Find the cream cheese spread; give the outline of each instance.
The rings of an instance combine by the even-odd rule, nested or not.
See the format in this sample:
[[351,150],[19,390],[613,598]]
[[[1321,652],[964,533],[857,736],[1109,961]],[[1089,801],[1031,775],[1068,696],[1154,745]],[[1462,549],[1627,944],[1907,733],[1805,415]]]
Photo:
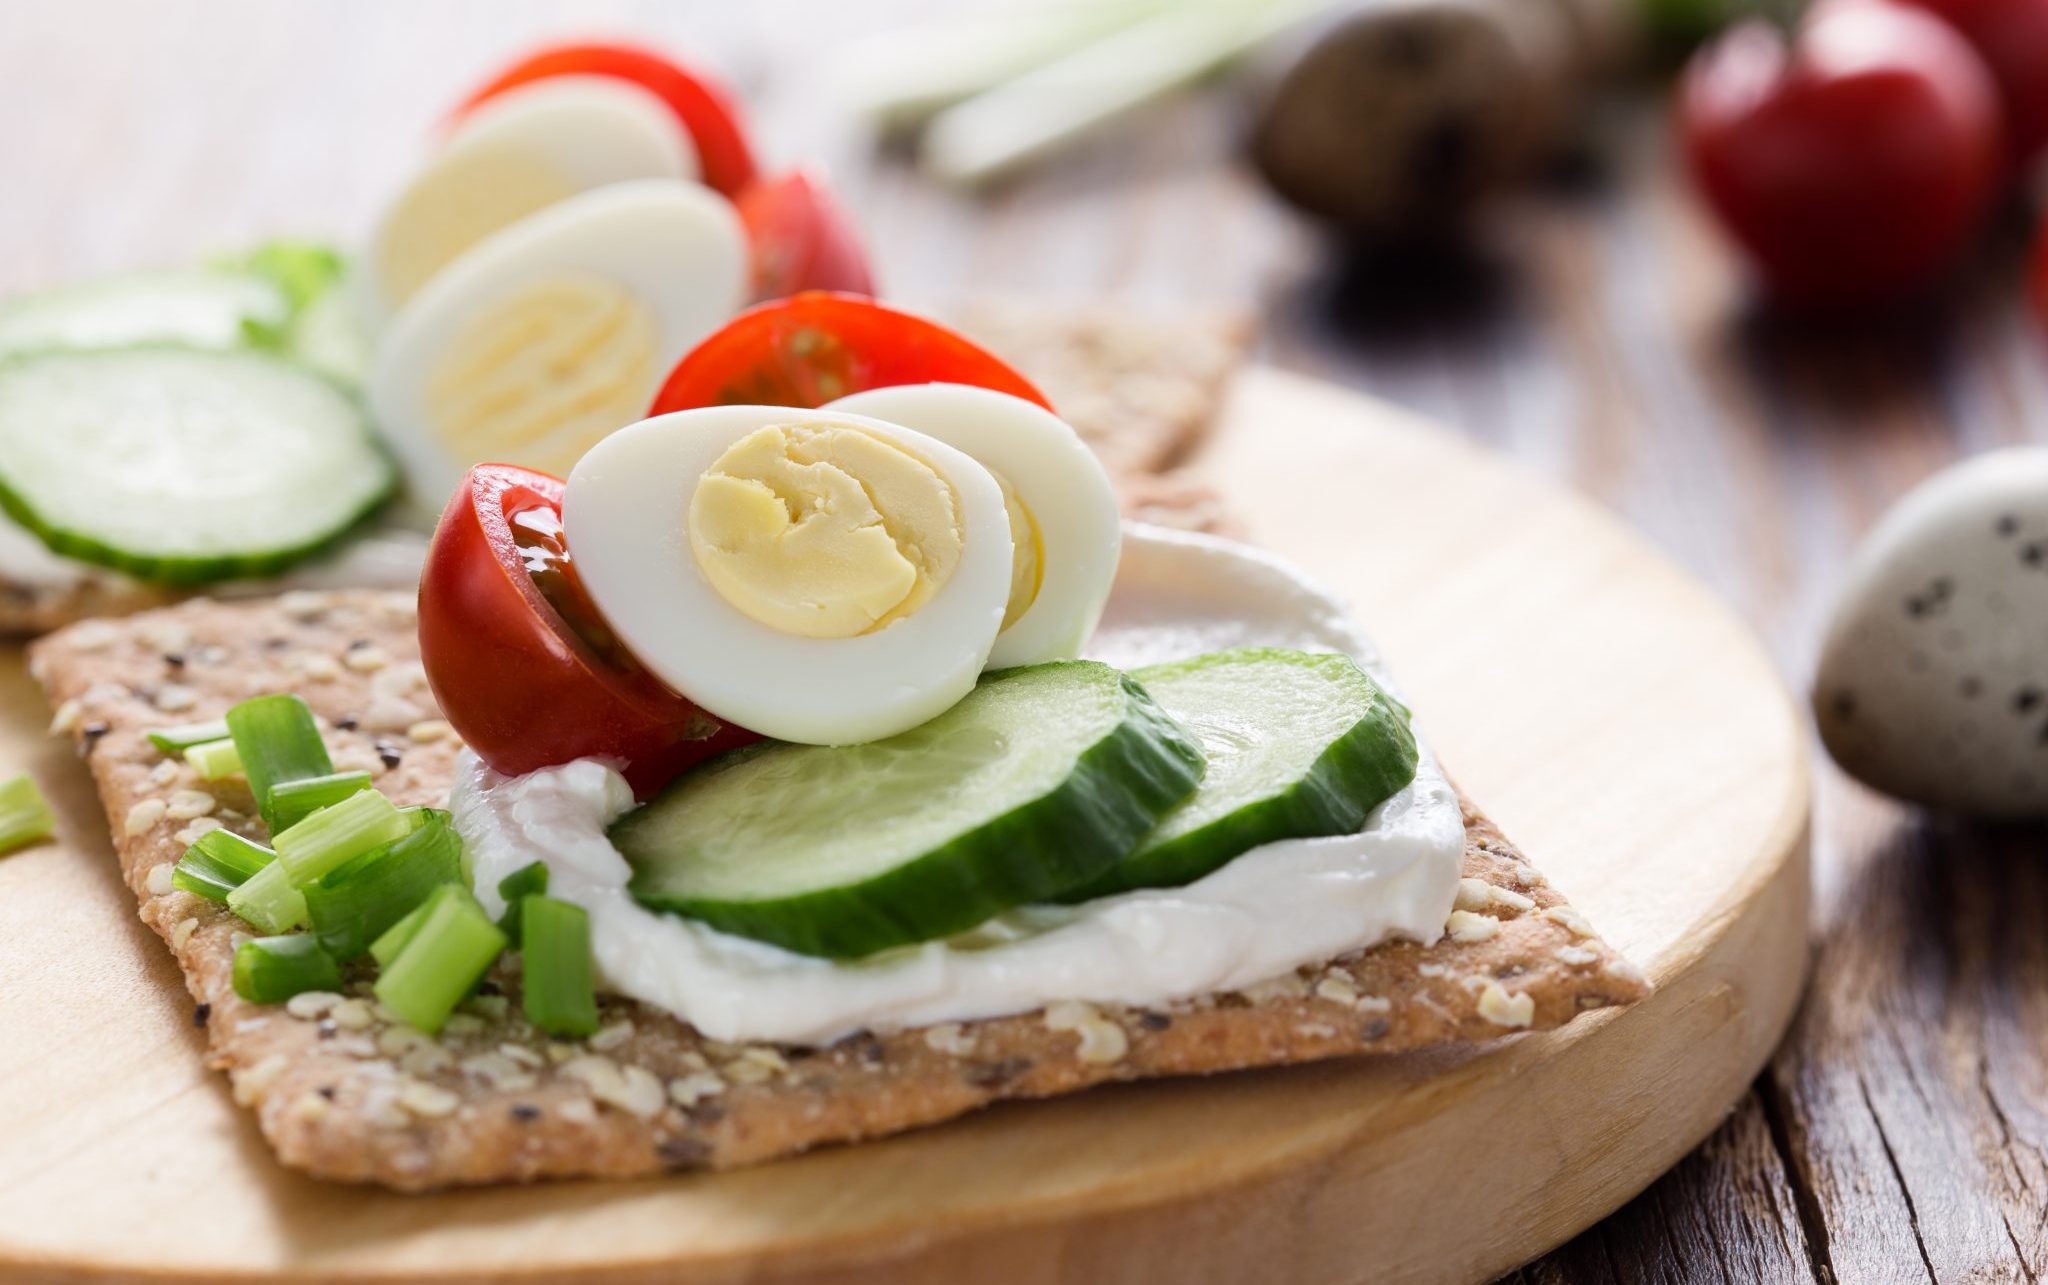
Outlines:
[[[1453,906],[1465,840],[1458,798],[1425,746],[1414,782],[1376,809],[1358,834],[1264,844],[1185,888],[1140,890],[1079,905],[1023,907],[962,936],[846,963],[802,956],[643,907],[628,892],[630,868],[606,837],[606,827],[632,805],[631,792],[613,768],[592,759],[507,779],[465,753],[450,804],[473,861],[477,893],[494,916],[503,908],[494,891],[501,878],[538,859],[549,864],[551,893],[588,909],[598,970],[607,988],[670,1010],[715,1040],[823,1044],[863,1029],[884,1030],[1013,1014],[1065,999],[1146,1006],[1246,986],[1395,937],[1433,943]],[[1333,597],[1278,560],[1230,541],[1131,525],[1110,604],[1087,654],[1126,668],[1245,644],[1349,653],[1392,690],[1377,654]]]

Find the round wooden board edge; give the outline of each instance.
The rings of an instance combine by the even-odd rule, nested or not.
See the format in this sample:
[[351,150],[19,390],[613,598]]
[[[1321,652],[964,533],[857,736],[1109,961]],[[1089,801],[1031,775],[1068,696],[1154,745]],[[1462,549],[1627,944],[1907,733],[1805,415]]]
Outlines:
[[[587,1281],[675,1280],[934,1281],[981,1278],[998,1270],[1015,1279],[1146,1280],[1172,1273],[1190,1281],[1239,1279],[1215,1274],[1232,1262],[1271,1265],[1274,1279],[1341,1278],[1346,1263],[1294,1258],[1319,1226],[1342,1230],[1357,1225],[1357,1195],[1386,1176],[1356,1169],[1360,1127],[1385,1119],[1335,1123],[1306,1144],[1217,1182],[1193,1180],[1177,1186],[1091,1192],[922,1230],[910,1238],[899,1225],[777,1252],[683,1262],[668,1258],[560,1269],[548,1278]],[[1378,1279],[1484,1279],[1547,1251],[1626,1202],[1709,1135],[1761,1069],[1796,1008],[1806,972],[1808,784],[1801,755],[1766,875],[1705,916],[1715,929],[1683,958],[1640,960],[1665,980],[1656,994],[1634,1009],[1588,1016],[1557,1032],[1519,1037],[1487,1051],[1445,1058],[1444,1085],[1481,1082],[1472,1101],[1506,1110],[1508,1096],[1549,1091],[1535,1080],[1585,1056],[1624,1061],[1641,1044],[1628,1036],[1658,1023],[1694,1023],[1703,1036],[1735,1030],[1748,1054],[1710,1084],[1690,1084],[1680,1118],[1656,1114],[1675,1089],[1634,1097],[1599,1127],[1613,1140],[1649,1129],[1658,1136],[1624,1163],[1587,1165],[1545,1183],[1529,1220],[1458,1229],[1457,1253],[1441,1254],[1422,1244]],[[1432,427],[1372,404],[1383,432],[1428,434],[1435,446],[1468,453],[1474,469],[1507,469],[1503,462]],[[1237,397],[1280,386],[1306,396],[1361,399],[1325,384],[1257,369],[1242,375]],[[1738,985],[1764,941],[1797,940],[1800,966]],[[1425,1155],[1449,1120],[1419,1102],[1398,1125]],[[451,1279],[449,1275],[330,1272],[317,1268],[240,1279],[340,1280]],[[17,1262],[26,1279],[108,1279],[108,1273],[46,1262]],[[1248,1223],[1220,1245],[1182,1233],[1185,1226]],[[1617,528],[1619,524],[1586,501],[1537,481],[1524,482]],[[1460,1175],[1459,1192],[1475,1204],[1495,1167]],[[1800,724],[1792,703],[1758,649],[1754,660],[1780,692],[1788,724]],[[196,1279],[136,1271],[130,1263],[119,1274],[139,1279]],[[1250,1074],[1314,1074],[1329,1066]],[[1728,611],[1694,586],[1715,612]],[[1646,1084],[1661,1071],[1645,1065]],[[1668,575],[1693,583],[1666,563]]]

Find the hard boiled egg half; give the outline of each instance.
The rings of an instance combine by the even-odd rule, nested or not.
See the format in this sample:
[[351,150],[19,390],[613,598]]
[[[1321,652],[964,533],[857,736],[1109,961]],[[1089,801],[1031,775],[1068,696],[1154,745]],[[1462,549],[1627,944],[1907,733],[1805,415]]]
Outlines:
[[768,736],[810,744],[848,744],[888,737],[934,718],[971,690],[987,659],[1011,597],[1011,525],[1001,486],[976,460],[930,437],[877,419],[834,411],[734,405],[685,411],[643,421],[598,442],[569,475],[562,506],[567,541],[586,588],[611,627],[648,669],[715,716]]
[[778,739],[817,744],[854,744],[903,732],[938,715],[970,691],[983,669],[1073,656],[1092,630],[1107,597],[1120,546],[1117,513],[1103,469],[1064,422],[1029,402],[980,389],[933,385],[870,392],[818,410],[755,406],[705,408],[658,417],[617,432],[593,447],[569,475],[563,509],[568,546],[592,599],[619,637],[653,673],[719,718]]
[[559,202],[482,240],[426,284],[404,307],[381,339],[369,386],[373,411],[399,459],[414,497],[437,507],[472,465],[486,460],[519,464],[562,475],[603,436],[641,418],[666,372],[696,342],[726,320],[743,303],[748,263],[743,229],[727,200],[692,182],[652,179],[608,185]]
[[1012,589],[1002,628],[989,657],[990,669],[1075,658],[1094,629],[1107,601],[1120,553],[1121,525],[1113,488],[1101,464],[1068,424],[1039,405],[1005,393],[957,384],[916,384],[873,389],[832,402],[826,409],[862,414],[921,432],[972,456],[993,474],[1003,491],[1012,526],[1014,550]]
[[644,179],[696,179],[700,170],[693,144],[664,103],[643,88],[608,76],[552,77],[494,96],[470,113],[377,221],[353,279],[353,291],[364,320],[374,328],[382,325],[437,274],[486,237],[552,204],[608,184]]

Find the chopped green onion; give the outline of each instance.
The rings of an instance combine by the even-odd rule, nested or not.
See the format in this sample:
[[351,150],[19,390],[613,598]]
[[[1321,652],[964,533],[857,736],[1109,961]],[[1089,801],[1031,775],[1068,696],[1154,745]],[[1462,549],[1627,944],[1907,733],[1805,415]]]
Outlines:
[[437,889],[427,904],[425,917],[403,949],[383,970],[374,987],[376,998],[410,1025],[430,1034],[437,1033],[447,1018],[505,948],[507,937],[491,922],[468,889],[450,883]]
[[281,861],[272,861],[229,893],[225,899],[228,908],[260,931],[267,933],[284,933],[303,926],[308,915],[304,896],[292,883],[288,872]]
[[527,895],[518,901],[524,946],[523,974],[525,1015],[536,1027],[559,1039],[591,1036],[598,1027],[589,915],[582,906],[545,896]]
[[47,801],[33,779],[25,773],[0,782],[0,853],[8,852],[46,838],[54,831],[55,819]]
[[549,868],[543,861],[534,861],[507,876],[498,884],[498,892],[507,907],[498,921],[499,928],[506,933],[512,946],[517,949],[522,939],[520,903],[525,897],[543,895],[547,892]]
[[237,949],[233,963],[233,985],[237,995],[258,1004],[278,1003],[308,990],[338,991],[342,982],[339,966],[310,934],[293,934],[253,939]]
[[428,903],[423,902],[394,924],[373,942],[368,950],[380,968],[387,967],[403,950],[424,922],[428,909]]
[[399,841],[357,856],[303,889],[312,930],[330,953],[345,963],[361,956],[372,944],[426,900],[436,887],[461,879],[461,838],[445,820],[430,819],[427,824]]
[[361,790],[277,833],[273,841],[280,861],[294,885],[303,887],[359,855],[407,836],[414,830],[414,821],[399,811],[384,795],[373,790]]
[[241,759],[232,738],[223,738],[190,746],[184,752],[184,757],[199,773],[202,778],[209,781],[219,780],[239,774],[242,770]]
[[280,831],[289,829],[320,809],[332,806],[354,794],[370,788],[370,775],[363,771],[352,771],[307,778],[277,784],[269,791],[268,802],[273,826]]
[[270,801],[271,791],[279,784],[333,774],[333,765],[309,707],[296,695],[271,695],[245,701],[229,709],[225,720],[238,750],[250,788],[274,836],[283,829],[274,818]]
[[144,735],[165,756],[176,756],[197,745],[230,738],[230,733],[225,718],[147,731]]
[[275,854],[262,846],[224,829],[209,830],[187,849],[173,870],[173,886],[219,903],[226,903],[231,893],[259,873],[274,860]]

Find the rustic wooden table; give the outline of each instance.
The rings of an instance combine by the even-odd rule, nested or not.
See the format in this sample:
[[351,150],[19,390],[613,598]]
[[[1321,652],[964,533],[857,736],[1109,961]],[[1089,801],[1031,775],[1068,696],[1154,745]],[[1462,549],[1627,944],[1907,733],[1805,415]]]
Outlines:
[[[933,189],[833,111],[826,80],[845,39],[945,7],[943,0],[610,3],[356,0],[9,0],[0,24],[0,291],[294,231],[336,235],[360,228],[424,145],[427,128],[460,90],[509,54],[551,32],[636,30],[725,70],[748,101],[768,156],[826,166],[872,236],[887,289],[907,300],[949,300],[968,290],[1256,309],[1262,358],[1406,404],[1608,504],[1728,598],[1762,633],[1795,686],[1806,678],[1831,587],[1859,533],[1910,484],[1959,454],[2048,435],[2048,345],[2028,332],[2017,303],[2017,230],[2009,227],[1949,295],[1906,316],[1831,331],[1797,326],[1758,309],[1675,177],[1655,96],[1617,99],[1598,122],[1601,164],[1502,211],[1478,250],[1458,260],[1349,260],[1295,224],[1234,161],[1237,116],[1226,92],[1175,103],[982,200]],[[1679,1168],[1607,1221],[1520,1273],[1529,1280],[2033,1280],[2048,1270],[2048,941],[2035,927],[2048,894],[2040,830],[1995,830],[1926,818],[1872,797],[1824,767],[1815,838],[1817,976],[1794,1032],[1726,1125]]]

